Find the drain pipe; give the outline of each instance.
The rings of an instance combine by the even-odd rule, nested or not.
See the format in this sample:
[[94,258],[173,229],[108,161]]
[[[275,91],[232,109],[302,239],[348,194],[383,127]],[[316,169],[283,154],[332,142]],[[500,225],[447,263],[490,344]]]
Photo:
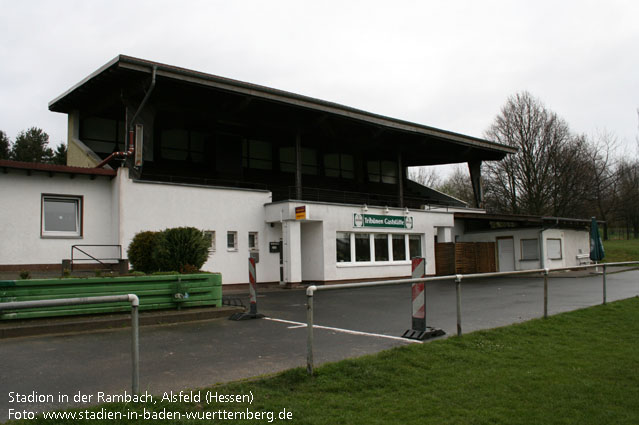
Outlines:
[[115,152],[112,153],[94,168],[101,168],[105,165],[112,159],[116,157],[121,158],[125,158],[132,155],[135,151],[134,134],[134,124],[136,119],[141,112],[152,92],[155,86],[156,80],[156,76],[157,66],[153,66],[152,71],[152,77],[150,85],[142,101],[133,116],[130,122],[128,134],[129,142],[129,147],[127,151]]

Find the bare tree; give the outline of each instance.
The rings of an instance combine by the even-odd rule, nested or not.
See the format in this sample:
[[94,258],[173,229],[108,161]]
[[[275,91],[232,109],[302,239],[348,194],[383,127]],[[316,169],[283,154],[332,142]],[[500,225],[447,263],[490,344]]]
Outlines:
[[589,183],[589,190],[587,194],[587,200],[591,207],[591,214],[605,221],[604,230],[604,240],[608,240],[608,224],[614,217],[614,213],[618,204],[617,187],[619,179],[619,175],[616,171],[618,163],[615,153],[618,145],[617,139],[612,133],[604,131],[599,133],[589,142],[587,154],[588,161]]
[[439,191],[447,194],[465,202],[471,206],[474,202],[474,194],[469,174],[467,168],[457,164],[453,173],[449,176],[440,184],[435,187]]
[[516,214],[551,215],[571,215],[582,210],[577,200],[582,200],[587,180],[583,174],[584,165],[586,161],[587,143],[582,137],[576,137],[572,135],[566,122],[555,113],[549,110],[536,98],[526,91],[510,97],[489,129],[485,132],[485,137],[496,142],[516,147],[518,152],[508,156],[502,161],[486,163],[484,184],[485,192],[485,201],[487,209]]
[[441,180],[440,176],[434,168],[428,167],[414,167],[410,168],[409,167],[408,176],[409,179],[418,183],[424,186],[434,188],[440,184]]
[[639,238],[639,160],[630,161],[624,159],[619,165],[616,172],[618,181],[617,195],[618,201],[616,210],[619,221],[623,222],[625,226],[628,240],[632,229],[635,238]]

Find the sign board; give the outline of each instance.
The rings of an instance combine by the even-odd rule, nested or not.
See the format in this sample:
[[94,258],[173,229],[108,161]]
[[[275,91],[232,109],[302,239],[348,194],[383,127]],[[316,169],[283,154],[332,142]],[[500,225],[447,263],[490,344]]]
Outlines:
[[269,252],[272,253],[279,253],[280,251],[280,246],[281,246],[279,242],[269,242]]
[[306,206],[297,206],[299,207],[295,207],[295,219],[298,220],[302,220],[307,219],[307,215]]
[[391,228],[413,229],[413,217],[383,215],[365,214],[354,213],[353,224],[355,228],[362,227]]

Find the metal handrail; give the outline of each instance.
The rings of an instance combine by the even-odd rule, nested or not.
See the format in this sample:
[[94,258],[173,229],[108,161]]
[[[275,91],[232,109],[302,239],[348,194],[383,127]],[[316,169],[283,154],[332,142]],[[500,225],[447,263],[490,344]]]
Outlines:
[[133,294],[127,294],[125,295],[118,295],[57,299],[28,301],[8,302],[0,303],[0,311],[5,310],[13,310],[43,307],[47,307],[88,304],[107,303],[127,301],[131,303],[132,337],[132,390],[133,394],[139,394],[139,316],[138,312],[139,304],[139,299],[137,295]]
[[[74,261],[88,261],[93,260],[99,263],[104,266],[107,264],[100,260],[106,261],[115,260],[122,261],[122,246],[113,244],[76,244],[71,246],[71,270],[73,270]],[[103,258],[99,259],[93,256],[82,249],[77,247],[117,247],[119,250],[119,256],[115,258]],[[77,250],[85,255],[90,258],[74,259],[74,251]]]
[[355,289],[367,287],[385,286],[451,280],[455,280],[456,292],[457,332],[458,336],[462,336],[461,297],[461,279],[468,279],[533,274],[544,274],[544,318],[548,317],[548,276],[550,272],[569,271],[603,267],[603,304],[607,303],[606,268],[612,266],[638,265],[639,261],[629,261],[627,262],[603,263],[579,266],[557,268],[549,269],[550,268],[502,272],[464,274],[419,278],[415,278],[353,283],[349,284],[340,284],[321,286],[311,285],[306,289],[307,303],[307,371],[309,375],[313,374],[314,363],[313,354],[313,323],[314,293],[320,291],[327,291],[347,289]]

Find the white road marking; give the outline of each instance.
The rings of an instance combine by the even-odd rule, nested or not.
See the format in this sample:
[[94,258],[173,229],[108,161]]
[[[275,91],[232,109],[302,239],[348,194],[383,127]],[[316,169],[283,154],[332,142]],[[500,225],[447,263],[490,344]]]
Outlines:
[[[319,325],[313,325],[313,328],[345,333],[354,335],[369,336],[373,337],[390,339],[400,341],[407,343],[422,343],[422,341],[393,336],[388,335],[364,332],[339,328],[323,326]],[[277,322],[295,325],[287,328],[292,329],[307,327],[307,324],[299,322],[291,321],[282,319],[278,319],[269,317],[266,317],[263,319]]]

